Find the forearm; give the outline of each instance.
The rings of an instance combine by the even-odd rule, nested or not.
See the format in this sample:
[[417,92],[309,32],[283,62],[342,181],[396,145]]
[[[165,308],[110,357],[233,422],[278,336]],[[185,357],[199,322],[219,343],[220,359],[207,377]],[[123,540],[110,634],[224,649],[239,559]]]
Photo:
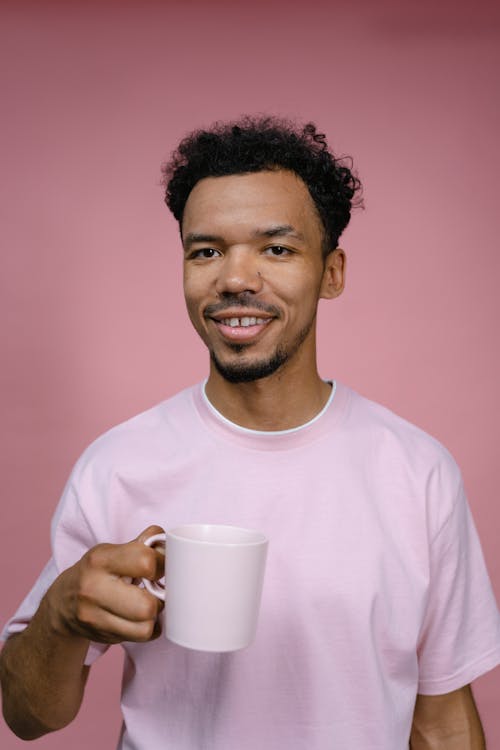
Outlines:
[[23,740],[33,739],[67,725],[76,715],[81,704],[88,670],[84,663],[89,641],[81,637],[58,632],[52,624],[49,603],[44,599],[32,621],[25,631],[10,638],[5,645],[0,656],[0,678],[2,686],[2,698],[4,716],[11,729]]
[[481,729],[471,728],[469,730],[456,732],[449,734],[441,732],[435,735],[427,734],[423,735],[413,729],[410,741],[410,750],[486,750],[485,738]]
[[125,641],[146,642],[159,636],[162,631],[157,616],[163,604],[147,591],[130,584],[130,580],[138,578],[159,579],[164,573],[164,556],[144,545],[143,540],[163,529],[153,526],[146,528],[137,539],[122,545],[101,544],[91,549],[74,565],[61,573],[46,593],[37,612],[24,632],[9,639],[0,655],[0,679],[2,687],[4,716],[11,729],[23,739],[32,739],[65,726],[75,717],[81,704],[88,671],[84,663],[90,640],[111,645]]
[[416,704],[410,740],[410,750],[486,750],[485,739],[481,723],[469,685],[461,689],[449,694],[438,696],[417,696]]

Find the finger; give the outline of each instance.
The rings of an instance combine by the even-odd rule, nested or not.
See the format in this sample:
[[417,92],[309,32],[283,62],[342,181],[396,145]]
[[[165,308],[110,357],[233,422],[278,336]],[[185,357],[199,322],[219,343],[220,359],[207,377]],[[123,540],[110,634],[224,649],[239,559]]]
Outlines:
[[152,594],[144,589],[111,576],[96,576],[92,582],[88,584],[87,589],[83,584],[80,593],[78,615],[80,620],[85,621],[88,617],[87,612],[94,612],[100,610],[128,621],[135,622],[151,621],[156,619],[159,613],[163,608],[163,602],[159,600]]
[[151,636],[150,640],[154,640],[161,636],[162,632],[162,626],[160,620],[157,619],[155,622],[152,635]]
[[97,607],[88,607],[82,614],[79,624],[79,629],[85,636],[97,641],[107,643],[116,643],[123,641],[145,642],[157,636],[159,631],[156,619],[138,621],[131,621],[116,614]]
[[155,573],[153,580],[157,581],[165,577],[165,561],[166,557],[165,555],[165,551],[155,549],[155,560],[156,564]]
[[137,537],[135,541],[138,541],[143,543],[150,537],[159,534],[165,533],[163,528],[157,525],[151,525],[141,532],[141,534]]
[[159,556],[158,552],[137,541],[119,545],[105,544],[98,545],[87,552],[83,559],[84,568],[91,573],[106,572],[119,577],[142,578],[154,579],[157,572]]
[[[156,571],[153,580],[158,580],[164,576],[165,570],[165,547],[164,542],[160,542],[151,547],[156,553]],[[152,525],[147,528],[137,537],[137,541],[143,543],[152,536],[165,533],[162,527],[156,525]]]

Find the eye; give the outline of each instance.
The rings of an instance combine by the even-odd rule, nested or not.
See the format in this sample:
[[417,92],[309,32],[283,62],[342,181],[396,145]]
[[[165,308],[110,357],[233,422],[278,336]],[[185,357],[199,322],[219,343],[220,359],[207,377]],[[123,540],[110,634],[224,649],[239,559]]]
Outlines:
[[193,259],[209,259],[220,255],[220,251],[209,247],[196,250],[191,253],[189,257]]
[[267,247],[265,253],[274,257],[282,257],[291,254],[292,251],[285,247],[278,245]]

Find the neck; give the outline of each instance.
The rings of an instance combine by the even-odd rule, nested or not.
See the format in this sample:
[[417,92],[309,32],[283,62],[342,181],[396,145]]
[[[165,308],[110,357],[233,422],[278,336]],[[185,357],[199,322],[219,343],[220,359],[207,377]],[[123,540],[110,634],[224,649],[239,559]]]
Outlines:
[[316,368],[313,372],[301,373],[284,372],[282,368],[265,378],[247,383],[231,383],[224,379],[212,365],[206,388],[206,395],[214,407],[229,420],[243,427],[263,431],[273,431],[291,429],[306,423],[315,417],[325,405],[331,393],[331,386],[320,378]]

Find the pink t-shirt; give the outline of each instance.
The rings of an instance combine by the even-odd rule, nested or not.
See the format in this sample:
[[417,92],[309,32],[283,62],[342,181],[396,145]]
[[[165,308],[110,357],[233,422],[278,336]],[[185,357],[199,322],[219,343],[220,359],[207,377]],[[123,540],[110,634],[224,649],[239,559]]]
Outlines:
[[[262,530],[271,540],[256,642],[242,651],[223,654],[203,653],[176,646],[163,638],[147,644],[125,643],[125,669],[122,705],[125,725],[119,747],[125,750],[389,750],[407,749],[416,694],[442,694],[461,687],[500,663],[500,619],[456,464],[439,442],[385,409],[337,383],[325,408],[314,420],[294,430],[272,433],[247,430],[227,421],[211,407],[200,384],[107,432],[88,448],[73,470],[52,525],[53,558],[3,635],[23,629],[52,579],[97,542],[127,542],[153,522],[168,527],[197,522],[232,524]],[[89,663],[105,648],[91,645]]]

